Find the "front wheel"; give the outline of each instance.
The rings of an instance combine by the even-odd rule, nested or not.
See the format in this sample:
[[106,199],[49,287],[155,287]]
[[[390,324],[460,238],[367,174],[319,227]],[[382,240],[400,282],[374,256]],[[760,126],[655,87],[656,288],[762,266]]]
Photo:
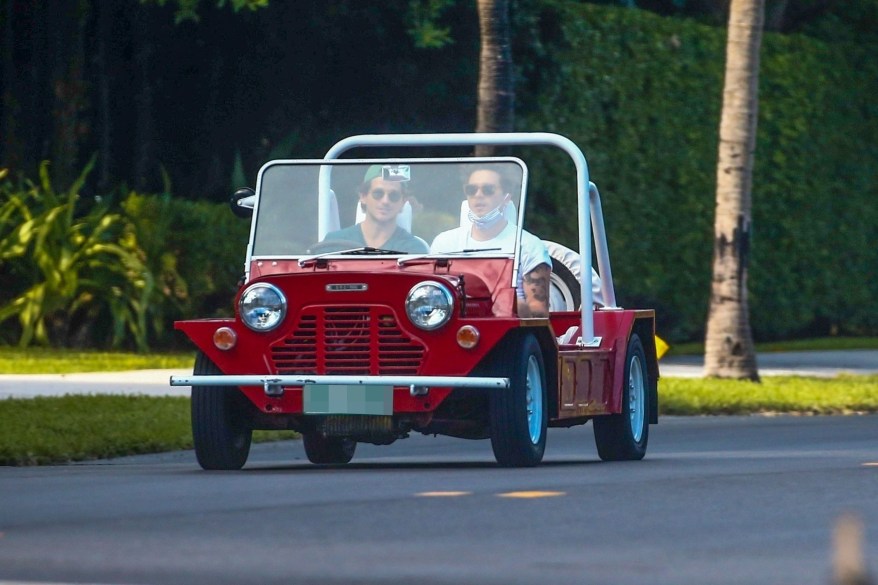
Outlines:
[[648,441],[649,427],[648,422],[651,381],[649,377],[643,344],[637,334],[632,334],[627,347],[622,393],[622,413],[594,418],[594,430],[597,449],[601,459],[605,461],[640,460],[645,456]]
[[[252,437],[251,414],[252,405],[238,388],[225,386],[193,386],[191,396],[191,421],[195,451],[198,462],[204,470],[234,470],[242,468],[248,458]],[[206,356],[201,352],[197,353],[193,375],[223,375],[222,371]]]
[[545,371],[542,352],[538,342],[532,334],[528,334],[512,342],[511,351],[503,351],[498,354],[493,365],[494,375],[509,375],[511,388],[491,390],[490,401],[491,442],[496,461],[502,466],[511,467],[537,466],[541,461],[545,451],[548,416],[546,405],[546,394]]
[[306,455],[310,462],[316,464],[345,464],[350,462],[354,455],[357,443],[352,439],[341,437],[327,437],[317,431],[303,433],[302,439]]

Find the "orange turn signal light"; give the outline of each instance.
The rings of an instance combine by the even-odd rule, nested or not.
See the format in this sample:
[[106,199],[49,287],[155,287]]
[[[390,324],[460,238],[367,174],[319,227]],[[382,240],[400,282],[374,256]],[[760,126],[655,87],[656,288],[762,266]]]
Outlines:
[[213,333],[213,344],[219,349],[225,351],[232,349],[236,345],[237,339],[237,335],[233,329],[229,327],[220,327]]
[[464,325],[457,331],[456,338],[458,345],[465,349],[473,349],[478,343],[480,336],[478,329],[471,325]]

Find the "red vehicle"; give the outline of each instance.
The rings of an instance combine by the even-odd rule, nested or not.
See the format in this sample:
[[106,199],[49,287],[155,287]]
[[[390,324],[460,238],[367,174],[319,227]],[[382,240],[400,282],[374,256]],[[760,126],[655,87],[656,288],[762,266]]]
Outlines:
[[[236,194],[232,207],[252,217],[243,284],[237,294],[235,318],[181,321],[175,325],[199,348],[192,377],[171,377],[171,385],[192,387],[192,426],[197,459],[204,469],[238,469],[246,463],[253,429],[291,429],[301,432],[307,457],[314,463],[344,464],[352,459],[357,443],[389,444],[414,432],[490,440],[497,463],[506,466],[534,466],[543,459],[548,427],[568,427],[592,421],[599,455],[604,460],[637,460],[645,456],[650,424],[657,423],[657,362],[654,341],[654,310],[617,308],[599,196],[579,147],[565,137],[546,133],[354,136],[337,143],[322,160],[272,160],[260,170],[255,191]],[[576,167],[578,185],[569,188],[577,197],[580,254],[546,241],[553,263],[548,317],[522,317],[517,295],[523,251],[528,170],[524,161],[511,157],[340,159],[341,154],[353,148],[465,146],[556,146],[570,155]],[[506,195],[501,209],[514,237],[508,245],[478,249],[461,240],[439,252],[437,242],[454,240],[441,235],[468,231],[467,197],[487,188],[462,185],[472,169],[487,169],[503,178]],[[399,227],[383,247],[364,245],[371,225],[394,220]],[[592,270],[592,241],[600,278]]]

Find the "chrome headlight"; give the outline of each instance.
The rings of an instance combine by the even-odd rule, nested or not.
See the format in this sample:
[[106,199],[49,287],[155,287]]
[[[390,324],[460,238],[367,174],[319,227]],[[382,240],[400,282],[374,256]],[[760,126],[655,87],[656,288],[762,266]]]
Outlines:
[[256,283],[244,291],[239,302],[239,310],[241,318],[245,325],[255,331],[263,332],[272,330],[281,324],[287,311],[287,302],[282,292],[272,284],[266,283]]
[[426,281],[418,284],[411,289],[407,296],[405,305],[407,316],[414,325],[423,330],[434,330],[440,328],[450,320],[453,312],[453,297],[448,288],[439,283],[431,281]]

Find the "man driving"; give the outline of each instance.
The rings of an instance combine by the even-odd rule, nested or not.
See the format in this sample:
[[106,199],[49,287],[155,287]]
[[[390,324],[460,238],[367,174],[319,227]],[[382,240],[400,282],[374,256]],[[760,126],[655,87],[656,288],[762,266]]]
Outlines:
[[369,166],[358,189],[360,211],[364,212],[364,219],[360,222],[348,227],[328,233],[323,241],[342,240],[378,249],[410,253],[427,253],[427,247],[423,242],[398,225],[397,218],[402,211],[408,199],[407,192],[407,184],[409,180],[408,168],[401,165],[397,167],[377,165]]

